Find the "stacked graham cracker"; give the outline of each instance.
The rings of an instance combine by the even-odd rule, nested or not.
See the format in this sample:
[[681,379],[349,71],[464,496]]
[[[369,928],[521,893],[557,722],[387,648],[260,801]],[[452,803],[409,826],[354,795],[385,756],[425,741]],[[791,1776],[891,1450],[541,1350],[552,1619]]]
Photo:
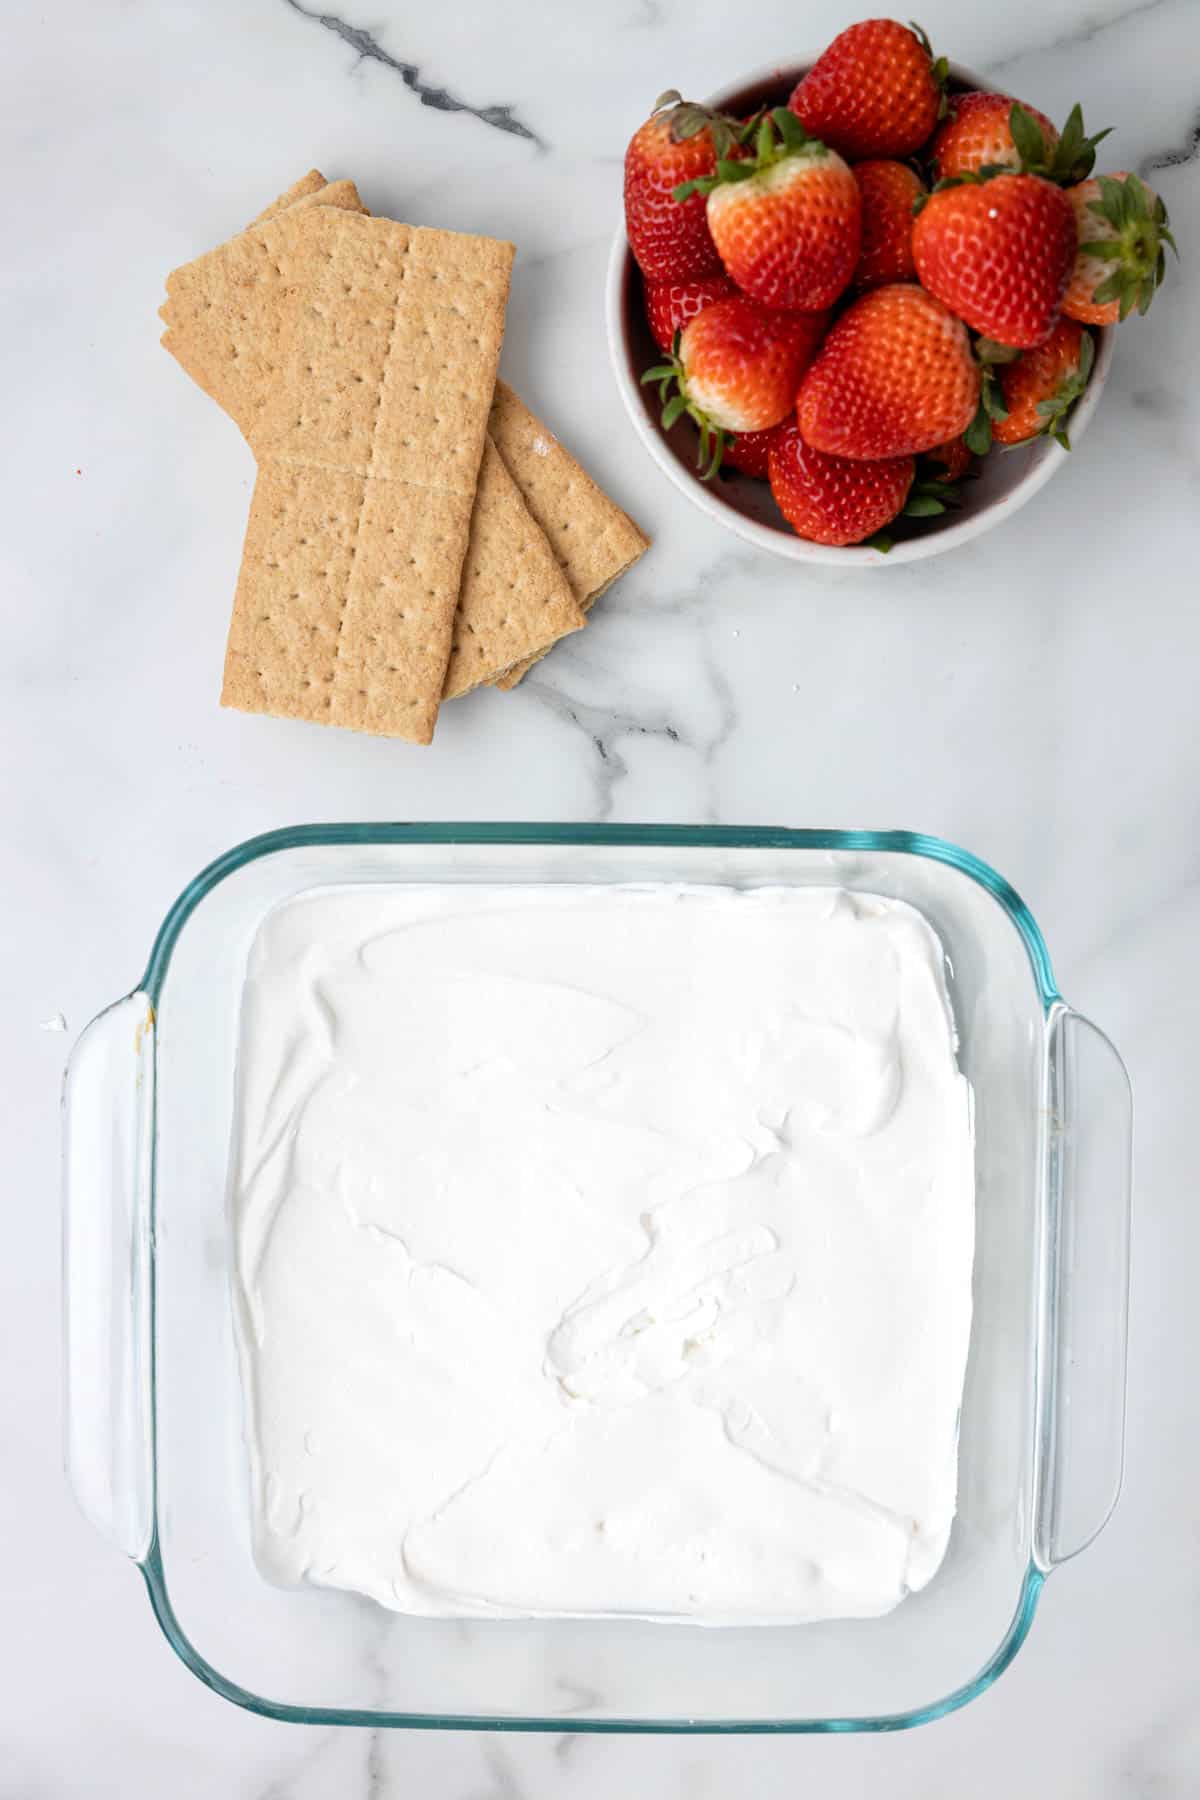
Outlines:
[[259,463],[227,647],[222,704],[429,742],[441,703],[485,683],[509,689],[562,637],[581,628],[594,600],[644,553],[649,541],[496,375],[514,248],[493,239],[413,227],[369,215],[351,181],[328,182],[313,170],[233,239],[168,276],[163,345],[240,427]]

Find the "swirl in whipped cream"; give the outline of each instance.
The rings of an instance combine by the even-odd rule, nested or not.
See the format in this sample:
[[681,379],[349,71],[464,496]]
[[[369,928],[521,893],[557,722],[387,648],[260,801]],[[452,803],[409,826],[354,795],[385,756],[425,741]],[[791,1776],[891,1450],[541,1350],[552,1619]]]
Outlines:
[[236,1310],[251,1459],[256,1557],[270,1579],[345,1587],[406,1612],[439,1615],[626,1615],[722,1624],[881,1614],[931,1577],[944,1554],[955,1509],[957,1419],[969,1336],[974,1199],[970,1091],[958,1068],[940,944],[924,919],[902,903],[825,888],[383,886],[323,891],[285,904],[265,921],[252,951],[243,1007],[233,1184]]

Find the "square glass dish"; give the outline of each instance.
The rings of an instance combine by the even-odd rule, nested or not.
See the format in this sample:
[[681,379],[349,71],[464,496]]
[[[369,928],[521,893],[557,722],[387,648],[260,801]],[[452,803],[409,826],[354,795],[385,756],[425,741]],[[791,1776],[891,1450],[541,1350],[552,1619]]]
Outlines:
[[[235,848],[196,878],[165,918],[140,986],[90,1024],[73,1052],[64,1090],[67,1465],[84,1512],[140,1566],[161,1628],[186,1665],[222,1695],[266,1715],[305,1722],[453,1728],[652,1731],[828,1731],[897,1729],[939,1716],[982,1692],[1010,1662],[1028,1632],[1045,1575],[1095,1537],[1116,1502],[1122,1461],[1132,1108],[1125,1069],[1107,1039],[1058,996],[1041,933],[1019,898],[996,873],[948,843],[903,833],[530,825],[341,825],[286,829]],[[800,1625],[711,1629],[625,1620],[444,1620],[396,1615],[347,1592],[268,1585],[252,1562],[247,1469],[230,1302],[227,1176],[239,1010],[248,951],[265,913],[285,898],[345,883],[572,882],[839,886],[905,900],[926,916],[944,945],[963,1068],[975,1095],[977,1223],[973,1324],[960,1427],[959,1505],[947,1555],[934,1580],[883,1618]]]

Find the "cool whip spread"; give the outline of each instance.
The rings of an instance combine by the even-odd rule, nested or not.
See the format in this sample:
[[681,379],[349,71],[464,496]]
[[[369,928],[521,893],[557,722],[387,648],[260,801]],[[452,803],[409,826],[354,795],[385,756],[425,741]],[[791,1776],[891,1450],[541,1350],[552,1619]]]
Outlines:
[[713,1623],[781,1622],[884,1613],[938,1569],[955,1512],[957,1421],[969,1336],[974,1193],[970,1091],[958,1068],[940,944],[920,914],[897,902],[822,888],[384,886],[319,891],[272,912],[253,945],[244,1000],[232,1190],[236,1297],[257,1559],[269,1579],[349,1588],[403,1612],[445,1616],[618,1614]]

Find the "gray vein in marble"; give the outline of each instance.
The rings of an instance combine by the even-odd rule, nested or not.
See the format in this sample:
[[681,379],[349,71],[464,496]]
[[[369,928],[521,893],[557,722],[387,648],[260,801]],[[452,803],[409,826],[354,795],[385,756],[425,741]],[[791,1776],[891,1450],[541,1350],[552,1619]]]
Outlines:
[[406,87],[426,106],[445,112],[462,112],[493,128],[529,141],[540,149],[546,149],[544,140],[515,116],[509,105],[494,105],[478,108],[443,88],[433,87],[422,81],[418,65],[393,57],[366,29],[352,25],[336,15],[311,9],[301,4],[299,0],[283,0],[289,9],[303,18],[318,24],[335,35],[355,52],[359,61],[375,61],[398,74]]
[[616,747],[622,738],[637,736],[662,737],[675,744],[682,742],[680,730],[666,718],[653,722],[574,700],[544,679],[535,681],[526,679],[521,690],[563,720],[587,734],[598,758],[595,819],[601,823],[611,818],[614,806],[614,790],[629,773],[628,766]]
[[365,1767],[367,1800],[378,1800],[382,1794],[384,1778],[382,1732],[375,1728],[368,1733],[367,1744],[367,1753]]
[[[643,716],[574,699],[545,679],[525,682],[522,689],[560,718],[589,735],[598,762],[594,770],[597,792],[594,816],[600,823],[613,817],[616,789],[631,771],[618,746],[626,738],[657,737],[696,754],[707,772],[737,725],[737,711],[731,686],[715,658],[705,653],[702,667],[717,699],[718,715],[715,730],[694,735],[673,721],[668,712]],[[704,817],[716,821],[715,799],[710,792]]]
[[601,1695],[598,1690],[561,1674],[554,1683],[557,1690],[566,1696],[568,1703],[562,1709],[564,1716],[577,1716],[596,1710],[601,1703]]
[[331,1729],[320,1733],[301,1754],[294,1765],[284,1775],[273,1778],[266,1787],[257,1791],[254,1800],[291,1800],[292,1787],[320,1760],[331,1745],[337,1742],[337,1731]]
[[[596,1711],[601,1704],[601,1695],[599,1691],[575,1680],[560,1675],[555,1684],[557,1689],[568,1697],[569,1704],[562,1709],[565,1717],[575,1717]],[[586,1741],[585,1735],[575,1731],[567,1731],[556,1737],[553,1743],[553,1756],[559,1765],[565,1767],[572,1758],[578,1747]]]
[[486,1800],[521,1800],[521,1787],[498,1740],[486,1737],[483,1741],[483,1757],[494,1783],[486,1796]]
[[1138,172],[1148,179],[1154,172],[1185,166],[1195,162],[1200,155],[1200,110],[1194,115],[1188,135],[1183,144],[1169,147],[1145,156],[1138,165]]
[[1108,16],[1099,17],[1077,29],[1064,32],[1046,42],[1036,43],[1023,43],[1020,48],[1003,57],[989,62],[985,71],[990,75],[1031,60],[1048,56],[1065,49],[1077,50],[1108,32],[1170,4],[1170,0],[1136,0],[1135,4],[1126,7]]
[[625,29],[647,30],[659,27],[665,21],[662,0],[637,0],[636,11],[626,24]]
[[705,672],[712,684],[719,706],[719,717],[716,731],[709,736],[703,754],[703,764],[711,782],[705,812],[707,822],[719,823],[720,810],[711,783],[717,757],[729,741],[738,725],[739,719],[737,704],[732,685],[718,660],[707,649],[704,658]]

